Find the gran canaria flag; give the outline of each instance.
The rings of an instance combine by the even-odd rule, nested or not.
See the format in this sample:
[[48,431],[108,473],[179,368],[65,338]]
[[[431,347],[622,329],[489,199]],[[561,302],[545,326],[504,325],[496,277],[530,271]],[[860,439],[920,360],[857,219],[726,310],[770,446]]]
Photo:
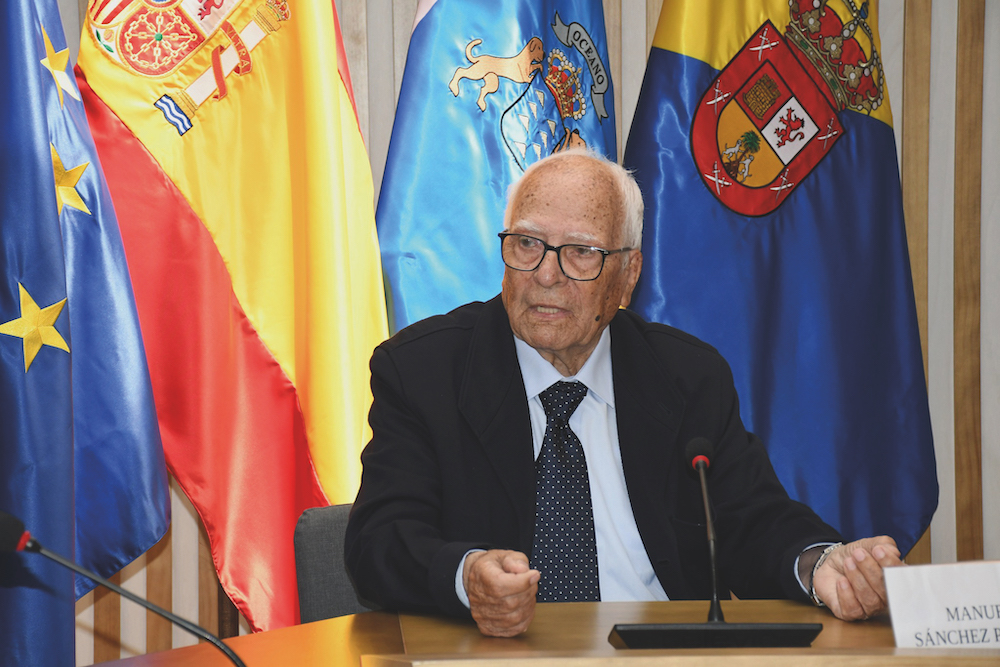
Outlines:
[[464,0],[433,0],[420,3],[409,47],[377,213],[378,231],[395,329],[474,300],[486,300],[498,293],[503,271],[497,232],[502,231],[507,188],[530,164],[563,147],[587,145],[616,159],[613,89],[609,73],[602,3],[598,0],[507,0],[487,3]]
[[733,366],[745,424],[765,439],[777,472],[792,496],[807,503],[848,538],[884,533],[894,536],[905,554],[926,529],[937,503],[937,485],[927,397],[907,251],[894,140],[879,41],[877,5],[849,0],[718,2],[668,0],[663,6],[624,160],[636,173],[646,200],[643,273],[634,304],[646,317],[685,329],[717,347]]
[[[0,291],[0,509],[21,518],[42,545],[108,577],[152,546],[166,531],[169,519],[167,479],[150,383],[121,236],[78,89],[69,68],[69,54],[55,0],[6,0],[0,7]],[[74,601],[94,584],[35,554],[0,553],[0,664],[68,665],[74,662]]]
[[388,335],[375,227],[371,174],[359,128],[333,0],[91,0],[79,58],[81,86],[119,215],[135,288],[167,463],[204,521],[222,586],[256,630],[296,624],[298,613],[292,534],[299,514],[306,508],[354,499],[360,477],[359,453],[368,438],[366,419],[370,398],[367,362],[374,347]]

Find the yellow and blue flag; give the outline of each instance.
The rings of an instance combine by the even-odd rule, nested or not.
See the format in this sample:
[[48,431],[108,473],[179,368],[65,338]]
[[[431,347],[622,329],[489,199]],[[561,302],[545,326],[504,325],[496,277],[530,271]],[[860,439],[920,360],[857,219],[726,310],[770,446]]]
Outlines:
[[633,306],[646,317],[685,329],[717,347],[733,366],[744,423],[766,441],[775,468],[791,496],[806,503],[849,538],[890,533],[906,553],[925,530],[936,507],[938,491],[926,389],[907,248],[893,130],[881,56],[877,3],[834,0],[803,3],[775,0],[741,3],[669,0],[663,6],[623,162],[634,170],[645,197],[644,269]]
[[[115,215],[75,80],[55,0],[7,0],[0,10],[0,235],[0,509],[20,517],[40,543],[107,577],[151,547],[164,534],[170,517],[165,465],[130,280]],[[33,554],[0,554],[0,661],[4,664],[74,664],[75,600],[94,585]]]
[[485,300],[498,293],[503,271],[497,232],[502,231],[507,190],[528,165],[563,147],[586,145],[615,159],[617,154],[612,81],[609,72],[603,10],[601,0],[510,0],[488,3],[459,0],[439,0],[419,15],[411,37],[376,217],[394,329],[474,300]]

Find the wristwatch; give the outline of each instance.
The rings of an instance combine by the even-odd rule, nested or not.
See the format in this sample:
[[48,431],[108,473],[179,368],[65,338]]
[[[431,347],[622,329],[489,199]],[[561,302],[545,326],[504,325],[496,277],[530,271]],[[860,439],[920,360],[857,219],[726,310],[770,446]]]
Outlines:
[[824,549],[813,567],[809,590],[810,597],[815,605],[819,607],[827,606],[818,596],[815,590],[815,576],[819,569],[831,553],[843,545],[843,542],[839,542],[830,545]]

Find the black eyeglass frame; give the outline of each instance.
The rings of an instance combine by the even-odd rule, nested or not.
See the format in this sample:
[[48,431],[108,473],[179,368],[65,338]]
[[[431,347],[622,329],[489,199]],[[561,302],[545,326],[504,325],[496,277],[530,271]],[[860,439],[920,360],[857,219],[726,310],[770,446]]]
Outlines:
[[[558,246],[553,246],[538,238],[526,234],[507,232],[502,232],[497,235],[501,241],[501,257],[507,267],[517,271],[530,272],[538,269],[549,251],[555,252],[560,269],[568,279],[580,282],[590,282],[598,279],[602,273],[608,256],[632,250],[632,247],[624,247],[614,250],[610,250],[599,247],[576,243],[565,244]],[[520,268],[510,265],[503,257],[503,244],[505,239],[511,236],[518,236],[527,238],[537,241],[542,244],[544,250],[537,264],[531,268]],[[602,256],[601,266],[594,278],[576,278],[568,274],[563,266],[561,252],[565,247],[580,247],[599,252]]]

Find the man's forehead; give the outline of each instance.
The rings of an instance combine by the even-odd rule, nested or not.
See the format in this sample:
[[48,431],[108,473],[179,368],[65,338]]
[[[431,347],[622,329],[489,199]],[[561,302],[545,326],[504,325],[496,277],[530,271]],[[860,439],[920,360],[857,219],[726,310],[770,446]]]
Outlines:
[[594,230],[590,229],[590,223],[582,222],[575,224],[570,221],[564,221],[558,227],[537,222],[529,218],[522,218],[512,222],[509,231],[537,237],[548,242],[550,236],[559,234],[562,242],[596,244],[604,240]]
[[509,212],[510,231],[532,235],[551,242],[550,236],[559,238],[561,243],[584,243],[593,245],[614,242],[614,238],[620,231],[621,221],[615,211],[615,200],[607,196],[596,196],[593,190],[578,190],[574,192],[554,191],[544,192],[540,190],[518,200]]
[[606,166],[595,160],[584,156],[568,156],[562,159],[539,165],[525,175],[521,190],[525,192],[552,185],[560,188],[571,189],[575,187],[582,188],[590,191],[597,187],[611,187],[612,178]]

